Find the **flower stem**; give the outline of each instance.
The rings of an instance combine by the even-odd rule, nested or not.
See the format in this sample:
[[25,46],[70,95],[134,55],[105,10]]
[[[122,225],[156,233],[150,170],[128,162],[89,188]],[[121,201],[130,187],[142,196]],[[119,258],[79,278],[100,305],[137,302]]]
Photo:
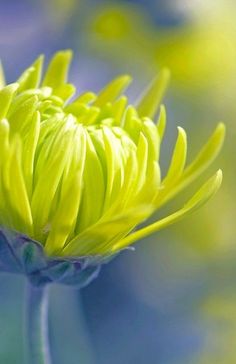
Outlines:
[[27,351],[27,364],[51,364],[49,343],[48,334],[48,286],[36,287],[28,283],[27,291],[26,304],[26,329]]

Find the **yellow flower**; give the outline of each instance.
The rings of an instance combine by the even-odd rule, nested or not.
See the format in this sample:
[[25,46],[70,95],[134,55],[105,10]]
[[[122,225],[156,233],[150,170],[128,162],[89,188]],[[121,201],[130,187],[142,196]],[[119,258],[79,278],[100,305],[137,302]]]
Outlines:
[[220,123],[206,144],[193,161],[186,168],[187,140],[185,131],[180,127],[167,175],[162,179],[159,164],[160,147],[165,128],[166,116],[164,106],[160,108],[157,124],[153,121],[169,77],[168,71],[164,69],[141,98],[136,106],[129,105],[127,97],[121,94],[130,81],[130,76],[122,76],[115,79],[97,94],[87,92],[68,102],[75,91],[75,86],[67,82],[67,75],[71,57],[71,51],[62,51],[55,54],[42,78],[43,57],[41,56],[21,76],[16,83],[4,86],[4,76],[1,77],[0,104],[0,138],[1,142],[0,167],[0,223],[2,227],[22,233],[39,242],[48,256],[77,256],[98,255],[109,256],[125,248],[134,242],[176,221],[192,210],[198,207],[214,194],[221,184],[222,174],[220,170],[195,194],[183,208],[165,218],[132,233],[136,227],[200,175],[214,159],[220,150],[224,136],[224,125]]

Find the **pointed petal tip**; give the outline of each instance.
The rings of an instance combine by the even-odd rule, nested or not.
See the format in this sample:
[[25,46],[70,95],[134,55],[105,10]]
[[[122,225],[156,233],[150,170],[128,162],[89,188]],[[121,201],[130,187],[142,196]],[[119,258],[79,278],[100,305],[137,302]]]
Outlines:
[[166,81],[170,81],[171,76],[171,72],[169,68],[165,67],[160,70],[160,74],[159,77],[162,76]]
[[132,80],[132,76],[128,74],[124,74],[117,77],[119,77],[125,79],[123,80],[131,81]]
[[131,76],[127,75],[122,75],[117,77],[116,77],[110,82],[99,92],[95,101],[94,102],[94,106],[103,107],[106,103],[110,102],[114,102],[124,91],[128,86],[132,79]]
[[128,87],[130,83],[131,83],[133,79],[132,79],[131,75],[127,74],[120,74],[122,75],[118,75],[114,80],[114,81],[123,85],[123,89],[124,88]]
[[215,177],[215,183],[218,187],[219,188],[222,182],[223,178],[223,171],[220,169],[216,172]]
[[140,98],[137,103],[137,109],[141,117],[142,117],[146,116],[151,118],[152,119],[154,118],[159,108],[161,102],[164,96],[169,83],[170,76],[170,72],[167,68],[163,68],[153,80],[142,94]]
[[123,84],[123,89],[127,88],[132,81],[133,80],[131,76],[132,75],[126,74],[120,74],[122,75],[118,75],[114,80],[118,85],[119,82],[122,86]]
[[64,57],[62,58],[67,59],[67,62],[71,62],[73,55],[73,51],[70,49],[64,49],[66,50],[61,50],[57,52],[53,55],[53,58],[56,57],[54,58],[59,57]]
[[217,131],[221,134],[224,139],[226,131],[226,126],[223,122],[219,122],[216,128],[216,132]]
[[205,182],[202,186],[187,203],[184,208],[194,209],[192,208],[199,207],[207,202],[210,198],[214,196],[219,189],[221,185],[223,177],[223,174],[221,169],[219,169],[216,173]]
[[39,55],[36,59],[34,63],[35,64],[36,63],[40,63],[44,61],[45,57],[46,56],[42,53],[40,54]]
[[185,135],[186,137],[186,133],[183,127],[179,126],[177,126],[178,134]]
[[214,137],[218,139],[218,144],[222,145],[225,137],[226,130],[226,126],[223,122],[219,122],[216,127],[212,134],[212,137]]
[[166,114],[166,108],[164,104],[160,104],[160,113],[162,113]]

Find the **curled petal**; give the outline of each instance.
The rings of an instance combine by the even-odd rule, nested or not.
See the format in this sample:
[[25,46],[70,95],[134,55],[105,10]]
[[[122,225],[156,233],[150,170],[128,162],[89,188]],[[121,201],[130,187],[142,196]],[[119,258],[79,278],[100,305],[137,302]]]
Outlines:
[[125,238],[113,246],[112,251],[113,253],[128,246],[136,241],[141,239],[170,225],[180,220],[187,214],[197,209],[207,202],[212,196],[216,193],[220,186],[222,181],[222,172],[220,169],[216,174],[207,181],[197,192],[180,210],[154,223],[129,235]]

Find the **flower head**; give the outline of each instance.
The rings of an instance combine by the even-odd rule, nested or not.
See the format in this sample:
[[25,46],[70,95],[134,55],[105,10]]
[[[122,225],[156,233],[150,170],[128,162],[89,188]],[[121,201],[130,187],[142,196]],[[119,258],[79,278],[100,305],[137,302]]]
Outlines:
[[0,137],[1,143],[0,166],[0,223],[2,227],[22,233],[39,243],[47,256],[66,257],[101,256],[110,256],[125,248],[137,240],[174,222],[206,201],[220,186],[222,175],[220,170],[195,194],[183,208],[165,218],[134,232],[135,228],[200,175],[214,159],[221,147],[224,136],[224,125],[220,123],[206,144],[193,161],[185,167],[187,150],[187,138],[184,130],[179,128],[171,162],[166,176],[162,179],[159,162],[160,149],[165,127],[166,118],[165,109],[161,106],[157,123],[153,122],[169,77],[168,71],[164,69],[140,99],[136,106],[129,105],[127,97],[121,94],[130,82],[130,76],[119,76],[97,94],[90,92],[83,93],[72,100],[68,101],[75,94],[75,86],[67,82],[67,76],[71,55],[71,51],[60,51],[53,57],[43,77],[42,76],[43,57],[41,56],[21,76],[16,83],[5,86],[2,78],[2,87],[0,91]]

